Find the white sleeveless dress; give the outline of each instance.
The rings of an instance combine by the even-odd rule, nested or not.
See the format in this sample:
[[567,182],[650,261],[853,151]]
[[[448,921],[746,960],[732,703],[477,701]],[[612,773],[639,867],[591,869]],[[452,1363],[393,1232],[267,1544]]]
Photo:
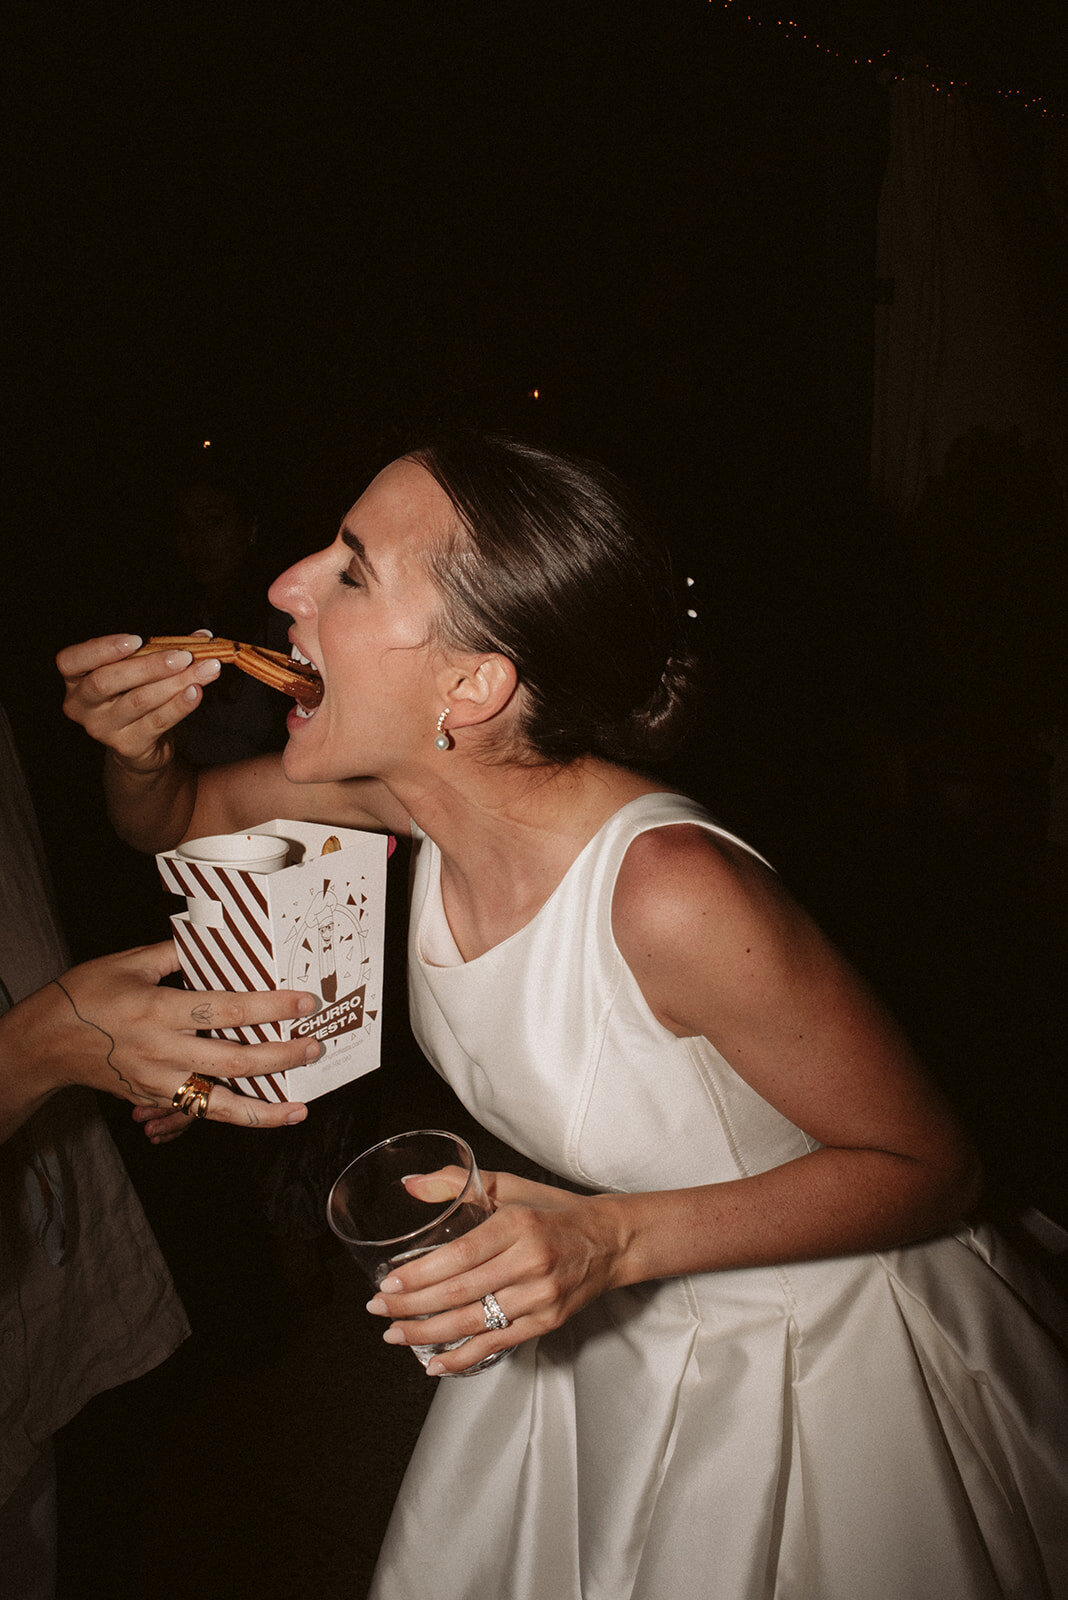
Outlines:
[[[1005,1275],[1020,1269],[997,1240],[971,1231],[925,1244],[859,1257],[697,1275],[608,1292],[559,1329],[476,1377],[441,1380],[389,1525],[371,1600],[987,1600],[1068,1597],[1068,1395],[1057,1341]],[[610,901],[627,845],[646,828],[691,821],[722,834],[695,803],[674,794],[650,794],[623,806],[585,848],[529,925],[477,959],[463,963],[443,915],[438,849],[421,836],[414,873],[409,965],[413,1025],[424,1052],[486,1128],[556,1174],[592,1189],[629,1192],[704,1184],[756,1173],[811,1150],[815,1143],[755,1094],[703,1038],[678,1040],[654,1019],[612,938]]]

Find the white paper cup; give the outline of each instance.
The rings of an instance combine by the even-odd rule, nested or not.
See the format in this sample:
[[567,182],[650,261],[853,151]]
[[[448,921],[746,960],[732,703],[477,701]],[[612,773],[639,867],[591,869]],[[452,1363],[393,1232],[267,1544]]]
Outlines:
[[281,870],[288,864],[289,842],[274,835],[251,833],[232,833],[191,840],[177,848],[176,854],[184,859],[219,868],[231,868],[263,873],[271,873]]

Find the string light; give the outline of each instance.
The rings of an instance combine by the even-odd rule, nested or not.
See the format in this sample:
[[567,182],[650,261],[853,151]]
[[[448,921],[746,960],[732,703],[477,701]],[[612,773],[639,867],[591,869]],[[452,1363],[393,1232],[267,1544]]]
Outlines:
[[[857,55],[828,43],[810,38],[797,21],[788,17],[774,19],[774,26],[782,31],[781,36],[788,40],[796,39],[822,54],[858,67],[871,67],[878,71],[882,82],[889,83],[925,76],[931,89],[937,93],[964,90],[974,93],[976,88],[963,79],[949,78],[929,61],[914,61],[888,48],[876,56]],[[1063,120],[1065,113],[1051,111],[1040,94],[1022,98],[1023,90],[984,87],[985,92],[1020,105],[1044,118]],[[745,23],[760,28],[765,27],[765,20],[746,10],[744,17]],[[737,0],[719,0],[723,12],[734,11]],[[734,15],[742,15],[740,6]],[[771,19],[767,19],[767,27],[771,28]]]

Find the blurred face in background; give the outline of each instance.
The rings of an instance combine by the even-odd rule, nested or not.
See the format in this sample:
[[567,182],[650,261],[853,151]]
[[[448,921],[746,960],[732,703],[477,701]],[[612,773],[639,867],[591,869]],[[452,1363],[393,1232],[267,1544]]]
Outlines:
[[238,577],[247,562],[258,533],[258,519],[246,512],[230,489],[206,483],[194,483],[179,488],[172,500],[172,532],[178,555],[197,585],[206,589],[223,587]]

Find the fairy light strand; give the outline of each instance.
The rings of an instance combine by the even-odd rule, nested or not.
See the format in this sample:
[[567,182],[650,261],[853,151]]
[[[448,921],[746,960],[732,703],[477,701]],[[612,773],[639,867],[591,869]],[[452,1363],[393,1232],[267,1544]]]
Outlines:
[[[800,23],[789,17],[761,19],[735,0],[709,0],[710,4],[719,4],[724,12],[730,11],[750,25],[771,33],[778,31],[785,40],[798,42],[823,55],[860,68],[870,68],[878,74],[881,82],[888,83],[923,76],[933,92],[948,94],[963,90],[977,92],[976,87],[964,79],[940,72],[931,62],[919,58],[913,59],[889,48],[876,55],[857,54],[811,36]],[[1051,110],[1041,95],[1025,96],[1022,90],[983,86],[983,92],[1047,119],[1064,120],[1065,113]]]

